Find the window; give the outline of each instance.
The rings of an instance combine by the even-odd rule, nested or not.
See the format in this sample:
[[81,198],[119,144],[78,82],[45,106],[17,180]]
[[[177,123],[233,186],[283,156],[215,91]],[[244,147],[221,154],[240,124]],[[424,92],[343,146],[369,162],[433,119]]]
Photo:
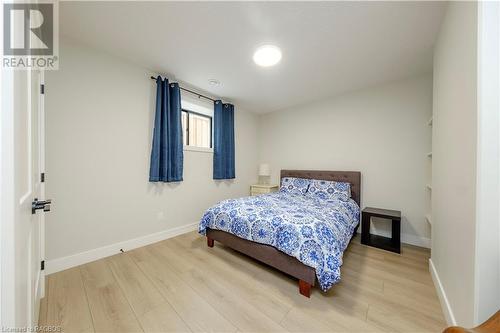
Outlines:
[[182,119],[183,139],[184,145],[186,150],[196,150],[211,151],[212,147],[212,130],[213,106],[209,103],[196,99],[193,101],[183,96],[181,103],[182,109]]
[[183,109],[182,112],[183,141],[186,146],[191,146],[205,148],[212,148],[212,117],[194,112],[192,111]]

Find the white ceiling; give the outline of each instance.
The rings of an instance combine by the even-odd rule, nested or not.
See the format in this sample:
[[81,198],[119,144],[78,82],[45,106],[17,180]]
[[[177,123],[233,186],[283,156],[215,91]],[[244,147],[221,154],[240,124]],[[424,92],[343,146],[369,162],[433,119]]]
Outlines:
[[[262,113],[278,110],[347,91],[432,71],[432,49],[446,5],[440,2],[181,2],[60,2],[60,30],[61,34],[116,55],[126,58],[155,72],[169,74],[180,80],[217,96],[222,96],[246,110]],[[260,45],[270,43],[281,47],[283,59],[276,67],[260,68],[251,61],[254,50]],[[207,82],[212,78],[219,80],[222,84],[216,88]]]

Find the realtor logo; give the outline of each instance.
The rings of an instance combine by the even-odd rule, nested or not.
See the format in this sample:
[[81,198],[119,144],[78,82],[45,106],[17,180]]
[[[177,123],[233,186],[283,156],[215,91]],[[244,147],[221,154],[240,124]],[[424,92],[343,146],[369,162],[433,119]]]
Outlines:
[[58,36],[57,15],[57,2],[22,3],[3,3],[3,57],[2,62],[3,68],[20,69],[29,69],[33,68],[42,69],[57,69]]

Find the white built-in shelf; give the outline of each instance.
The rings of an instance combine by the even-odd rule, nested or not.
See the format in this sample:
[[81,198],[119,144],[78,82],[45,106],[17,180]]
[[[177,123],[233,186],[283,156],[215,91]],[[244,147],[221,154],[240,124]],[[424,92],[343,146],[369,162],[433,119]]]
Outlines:
[[430,152],[426,155],[429,157],[432,157],[432,152]]
[[427,124],[430,126],[432,126],[433,122],[433,117],[432,117],[428,120]]
[[431,184],[426,184],[426,188],[430,190],[432,190],[432,188]]
[[425,217],[425,218],[430,225],[432,226],[432,224],[431,215],[429,214],[428,213]]

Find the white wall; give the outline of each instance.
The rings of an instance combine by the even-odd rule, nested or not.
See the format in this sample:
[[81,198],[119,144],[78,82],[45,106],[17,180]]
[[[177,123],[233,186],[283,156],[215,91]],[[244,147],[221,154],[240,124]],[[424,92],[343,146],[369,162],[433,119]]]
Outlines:
[[[263,115],[260,120],[260,162],[269,162],[273,170],[272,180],[278,182],[280,169],[287,168],[296,169],[351,170],[362,171],[362,190],[361,201],[362,205],[401,210],[403,215],[402,230],[403,241],[424,246],[430,246],[430,229],[424,217],[428,209],[429,194],[424,186],[428,181],[428,154],[430,147],[430,132],[427,122],[431,115],[432,101],[432,84],[430,76],[424,76],[362,90],[278,112]],[[385,234],[389,231],[388,224],[376,223],[376,233]]]
[[433,125],[432,147],[433,153],[432,175],[433,179],[432,202],[433,225],[432,234],[432,263],[443,289],[437,291],[445,298],[444,309],[449,323],[454,323],[454,318],[458,324],[467,327],[472,327],[474,323],[474,267],[476,223],[476,175],[477,99],[477,4],[473,2],[450,2],[436,43],[434,56]]
[[499,184],[500,163],[499,165],[500,145],[499,127],[500,101],[499,94],[500,84],[500,3],[492,1],[478,2],[478,112],[477,191],[476,261],[475,277],[476,295],[476,303],[475,320],[476,324],[483,322],[500,309],[500,216],[499,205],[500,201]]
[[224,198],[248,195],[249,185],[257,180],[257,150],[256,143],[258,119],[255,115],[236,108],[235,115],[236,147],[236,181],[212,181],[212,153],[184,151],[184,182],[172,184],[153,184],[148,182],[150,151],[154,112],[155,82],[149,79],[151,71],[64,39],[60,46],[60,71],[47,72],[46,83],[47,170],[47,196],[53,199],[52,211],[47,216],[47,257],[49,263],[55,259],[157,232],[198,222],[206,208]]

